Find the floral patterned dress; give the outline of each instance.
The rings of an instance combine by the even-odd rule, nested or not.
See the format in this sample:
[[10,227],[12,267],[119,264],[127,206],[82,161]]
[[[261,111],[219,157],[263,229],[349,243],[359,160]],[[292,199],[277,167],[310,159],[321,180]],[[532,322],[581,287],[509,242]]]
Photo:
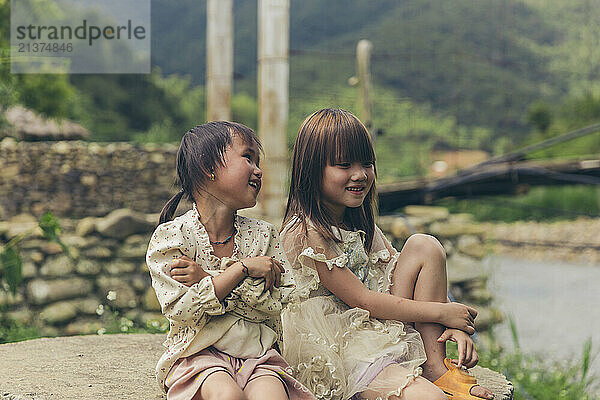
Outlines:
[[[421,373],[420,365],[426,360],[423,344],[419,333],[411,326],[398,321],[372,319],[368,311],[358,308],[350,308],[322,285],[314,262],[322,262],[329,268],[349,268],[368,289],[389,294],[392,276],[399,254],[376,226],[371,253],[367,254],[363,246],[364,232],[340,230],[341,244],[325,240],[309,222],[306,230],[295,218],[282,229],[281,238],[286,254],[291,263],[296,286],[291,302],[282,314],[283,334],[283,356],[293,369],[294,376],[310,389],[318,399],[349,399],[368,388],[383,394],[386,399],[393,395],[399,396],[405,386]],[[386,382],[376,378],[370,382],[363,379],[369,368],[391,364],[399,364],[407,371],[405,377]]]
[[[146,259],[155,291],[163,313],[170,323],[170,330],[163,345],[167,348],[156,366],[156,377],[162,389],[166,390],[165,381],[172,366],[180,358],[190,356],[211,346],[230,355],[244,359],[261,357],[280,339],[281,333],[280,313],[294,287],[287,259],[280,244],[278,231],[267,222],[236,215],[234,222],[237,233],[234,238],[234,250],[232,256],[220,258],[214,255],[205,227],[200,222],[198,211],[195,207],[183,215],[158,226],[150,241]],[[265,292],[263,279],[246,277],[221,303],[215,294],[212,277],[208,276],[189,287],[174,280],[170,275],[170,263],[183,255],[188,256],[212,276],[219,274],[237,260],[249,257],[266,256],[273,257],[285,266],[281,286]]]

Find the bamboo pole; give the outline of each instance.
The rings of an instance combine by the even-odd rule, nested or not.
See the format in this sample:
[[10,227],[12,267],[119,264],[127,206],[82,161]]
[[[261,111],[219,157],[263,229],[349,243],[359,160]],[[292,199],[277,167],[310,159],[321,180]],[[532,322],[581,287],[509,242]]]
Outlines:
[[233,80],[233,0],[207,0],[207,40],[206,47],[207,51],[206,88],[206,115],[207,121],[226,120],[231,120],[231,103]]
[[288,170],[288,157],[286,133],[288,115],[289,51],[289,0],[258,0],[258,81],[259,125],[258,132],[265,149],[265,158],[262,168],[264,172],[263,179],[263,188],[261,196],[262,211],[263,215],[274,220],[280,220],[284,211],[285,198]]

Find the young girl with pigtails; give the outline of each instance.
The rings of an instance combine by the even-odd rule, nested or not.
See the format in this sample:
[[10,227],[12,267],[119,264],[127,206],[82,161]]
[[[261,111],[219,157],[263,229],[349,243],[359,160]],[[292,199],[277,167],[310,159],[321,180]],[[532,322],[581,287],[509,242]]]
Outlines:
[[[286,258],[280,245],[278,232],[266,222],[237,215],[237,210],[254,206],[261,187],[262,175],[259,165],[261,146],[254,132],[242,124],[220,121],[197,126],[184,134],[177,155],[177,173],[182,189],[163,207],[159,225],[152,236],[147,253],[147,262],[155,291],[163,313],[171,323],[165,344],[166,350],[157,364],[156,375],[169,400],[198,399],[315,399],[310,392],[286,372],[288,366],[276,349],[281,330],[280,312],[288,300],[293,284]],[[183,196],[193,203],[193,208],[181,216],[172,218]]]
[[[323,109],[312,114],[302,123],[293,151],[290,190],[281,236],[286,254],[292,265],[296,286],[292,301],[283,312],[283,354],[297,378],[320,399],[391,399],[420,400],[429,399],[476,400],[494,397],[489,389],[477,385],[475,378],[461,368],[476,365],[478,357],[470,336],[474,331],[475,310],[465,305],[448,302],[445,251],[433,236],[418,234],[410,237],[400,252],[394,249],[374,222],[375,178],[375,155],[369,134],[361,122],[349,112],[338,109]],[[448,339],[458,343],[459,360],[446,359],[445,343]]]

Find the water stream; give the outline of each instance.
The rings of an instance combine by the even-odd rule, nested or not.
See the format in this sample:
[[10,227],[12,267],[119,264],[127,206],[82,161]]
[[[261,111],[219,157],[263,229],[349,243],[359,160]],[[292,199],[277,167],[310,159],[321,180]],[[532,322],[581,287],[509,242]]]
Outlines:
[[[494,297],[494,304],[506,315],[511,315],[516,324],[520,345],[524,352],[534,352],[561,362],[567,360],[581,360],[584,342],[591,337],[593,345],[592,354],[596,356],[591,369],[596,376],[600,377],[600,265],[581,265],[564,262],[531,261],[501,256],[494,256],[484,259],[484,266],[490,270],[489,288]],[[508,348],[512,348],[513,339],[507,322],[494,328],[497,336]]]

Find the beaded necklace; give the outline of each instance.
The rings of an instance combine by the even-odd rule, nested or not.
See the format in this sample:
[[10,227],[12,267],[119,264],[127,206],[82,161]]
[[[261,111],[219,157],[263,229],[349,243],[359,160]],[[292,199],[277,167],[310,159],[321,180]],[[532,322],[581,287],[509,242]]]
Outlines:
[[233,232],[224,240],[222,241],[211,241],[209,238],[209,241],[211,245],[220,246],[227,244],[237,232],[234,226]]

